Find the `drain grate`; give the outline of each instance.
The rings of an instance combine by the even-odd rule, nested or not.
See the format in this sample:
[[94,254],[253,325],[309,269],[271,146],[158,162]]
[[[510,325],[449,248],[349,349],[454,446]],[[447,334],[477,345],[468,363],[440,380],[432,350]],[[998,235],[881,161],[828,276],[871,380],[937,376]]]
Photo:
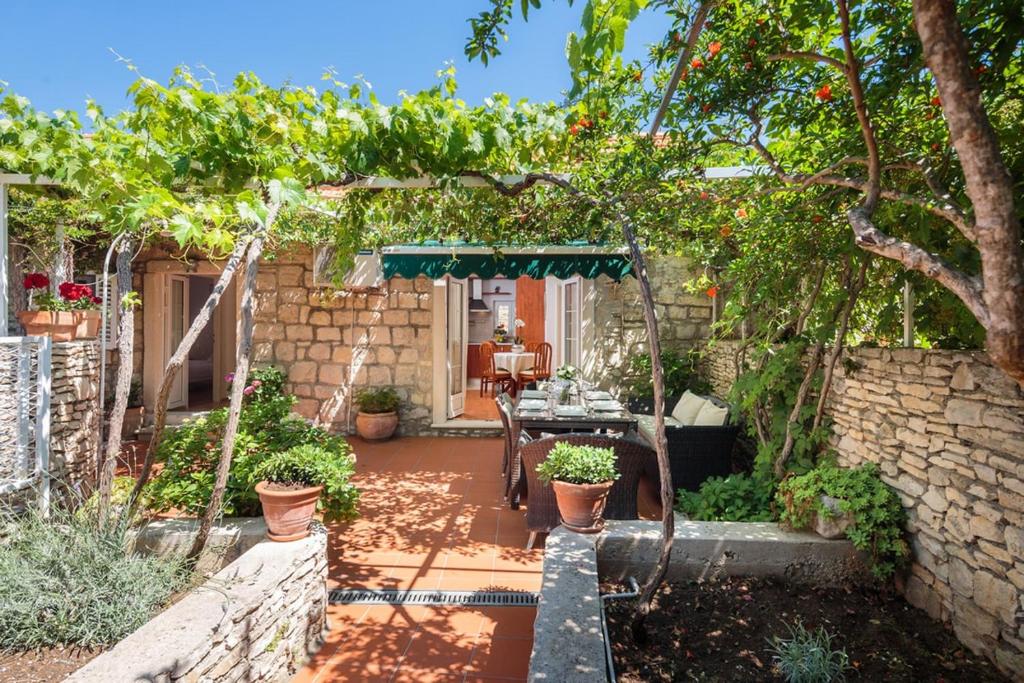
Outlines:
[[369,589],[336,589],[329,592],[329,601],[333,604],[378,604],[401,605],[452,606],[537,606],[540,594],[531,592],[503,591],[468,591]]

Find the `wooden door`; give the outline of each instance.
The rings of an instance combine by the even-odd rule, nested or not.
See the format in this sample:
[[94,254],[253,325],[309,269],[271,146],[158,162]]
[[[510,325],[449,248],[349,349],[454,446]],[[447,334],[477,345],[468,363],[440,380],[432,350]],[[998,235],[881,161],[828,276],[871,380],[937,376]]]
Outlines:
[[521,276],[516,281],[516,318],[522,320],[526,325],[518,331],[525,343],[537,343],[545,341],[545,281],[533,279],[527,276]]

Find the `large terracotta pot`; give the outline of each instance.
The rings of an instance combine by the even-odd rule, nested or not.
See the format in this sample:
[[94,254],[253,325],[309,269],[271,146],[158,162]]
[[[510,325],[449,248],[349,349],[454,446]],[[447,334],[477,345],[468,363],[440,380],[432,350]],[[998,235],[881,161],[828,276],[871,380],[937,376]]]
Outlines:
[[602,517],[608,494],[614,482],[610,481],[597,484],[575,484],[554,480],[550,483],[552,484],[563,526],[578,533],[596,533],[604,529],[604,521]]
[[122,438],[134,438],[137,433],[141,428],[144,420],[145,410],[144,406],[134,406],[126,409],[122,426]]
[[74,339],[77,326],[77,321],[72,311],[24,311],[17,314],[18,320],[26,330],[26,334],[32,336],[50,336],[55,342],[70,341]]
[[397,412],[381,413],[366,413],[359,411],[356,417],[356,429],[359,436],[367,440],[382,440],[390,438],[394,433],[398,424],[398,417]]
[[298,540],[309,535],[309,527],[316,509],[316,504],[324,487],[318,486],[295,490],[276,490],[268,487],[268,482],[262,481],[256,485],[255,489],[260,499],[267,528],[267,537],[273,541],[284,542]]
[[81,310],[79,311],[73,311],[77,324],[75,334],[75,339],[95,339],[98,335],[101,319],[99,310]]

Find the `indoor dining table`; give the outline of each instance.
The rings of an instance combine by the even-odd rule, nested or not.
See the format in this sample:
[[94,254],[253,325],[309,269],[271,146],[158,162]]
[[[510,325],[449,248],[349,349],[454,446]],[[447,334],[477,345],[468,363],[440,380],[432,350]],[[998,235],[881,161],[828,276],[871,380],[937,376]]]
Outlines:
[[495,352],[494,355],[495,368],[508,370],[517,382],[519,374],[533,368],[535,357],[534,352]]

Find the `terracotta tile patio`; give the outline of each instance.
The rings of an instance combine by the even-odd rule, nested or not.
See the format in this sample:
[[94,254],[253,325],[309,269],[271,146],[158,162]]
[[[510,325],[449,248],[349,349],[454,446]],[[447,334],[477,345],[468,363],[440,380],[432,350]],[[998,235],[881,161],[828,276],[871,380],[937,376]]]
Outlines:
[[[330,588],[404,588],[458,590],[540,590],[543,547],[528,550],[524,511],[512,511],[502,504],[501,439],[468,438],[403,438],[380,444],[351,440],[358,456],[357,483],[362,490],[361,515],[355,522],[332,526],[330,541]],[[522,681],[526,679],[535,609],[519,607],[450,607],[339,605],[330,607],[331,630],[322,649],[294,680],[301,683],[332,681]]]

